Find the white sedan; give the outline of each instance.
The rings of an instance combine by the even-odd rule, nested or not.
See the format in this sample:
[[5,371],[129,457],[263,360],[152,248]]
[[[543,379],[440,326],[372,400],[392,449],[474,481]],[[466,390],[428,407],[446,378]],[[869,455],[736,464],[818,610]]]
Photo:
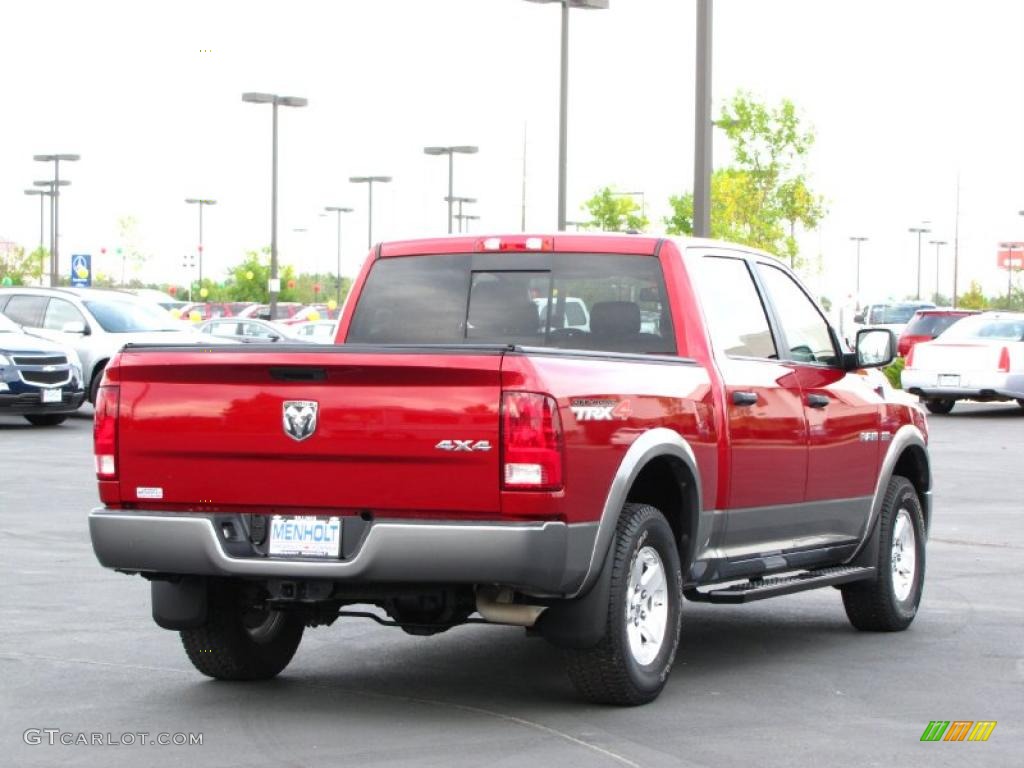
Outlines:
[[998,401],[1016,400],[1024,408],[1024,313],[989,312],[961,319],[933,341],[916,344],[906,359],[906,365],[902,373],[903,389],[922,398],[927,409],[933,413],[949,413],[957,400]]

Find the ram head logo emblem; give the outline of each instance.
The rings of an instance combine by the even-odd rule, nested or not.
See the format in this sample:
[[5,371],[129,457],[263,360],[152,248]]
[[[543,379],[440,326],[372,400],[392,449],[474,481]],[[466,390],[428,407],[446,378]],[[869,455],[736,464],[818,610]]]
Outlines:
[[283,406],[283,425],[285,433],[295,441],[302,441],[312,436],[316,429],[318,417],[318,403],[314,401],[284,401]]

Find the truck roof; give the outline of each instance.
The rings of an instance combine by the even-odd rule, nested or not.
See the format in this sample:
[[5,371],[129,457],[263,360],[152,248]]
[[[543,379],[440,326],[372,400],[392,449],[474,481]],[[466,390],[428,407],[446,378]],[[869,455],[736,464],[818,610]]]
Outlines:
[[[549,232],[545,233],[522,233],[458,235],[384,242],[377,245],[379,257],[500,251],[517,251],[534,252],[541,251],[605,253],[647,255],[655,254],[659,242],[671,239],[681,248],[694,245],[716,245],[735,249],[737,246],[709,239],[681,237],[655,234],[632,234],[601,232],[581,232],[577,233]],[[516,247],[501,247],[501,244],[512,245]]]

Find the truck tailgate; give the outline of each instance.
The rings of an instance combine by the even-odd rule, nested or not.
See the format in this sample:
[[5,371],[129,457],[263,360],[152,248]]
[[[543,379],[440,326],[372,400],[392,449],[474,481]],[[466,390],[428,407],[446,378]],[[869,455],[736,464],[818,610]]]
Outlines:
[[[122,354],[120,369],[119,475],[122,501],[201,508],[247,507],[255,511],[320,512],[370,510],[377,514],[462,513],[468,517],[495,515],[499,509],[499,422],[501,349],[465,350],[357,350],[341,347],[318,350],[261,347],[235,350],[129,349]],[[301,418],[292,420],[293,435],[288,435],[285,408],[295,403],[315,403],[316,425],[309,437],[302,437]]]

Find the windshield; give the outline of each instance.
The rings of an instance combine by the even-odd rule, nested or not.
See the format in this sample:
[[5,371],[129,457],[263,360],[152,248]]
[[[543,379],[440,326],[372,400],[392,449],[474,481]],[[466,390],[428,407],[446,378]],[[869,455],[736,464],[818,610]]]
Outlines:
[[906,331],[907,335],[929,335],[934,337],[940,334],[959,320],[968,315],[954,314],[928,314],[919,316],[908,325]]
[[21,333],[21,328],[11,320],[1,313],[0,314],[0,332]]
[[942,341],[958,340],[1007,341],[1024,341],[1024,315],[999,318],[979,316],[964,318],[947,329],[940,337]]
[[93,300],[84,302],[100,326],[109,333],[122,333],[160,331],[174,331],[181,330],[164,310],[152,305],[120,300]]

